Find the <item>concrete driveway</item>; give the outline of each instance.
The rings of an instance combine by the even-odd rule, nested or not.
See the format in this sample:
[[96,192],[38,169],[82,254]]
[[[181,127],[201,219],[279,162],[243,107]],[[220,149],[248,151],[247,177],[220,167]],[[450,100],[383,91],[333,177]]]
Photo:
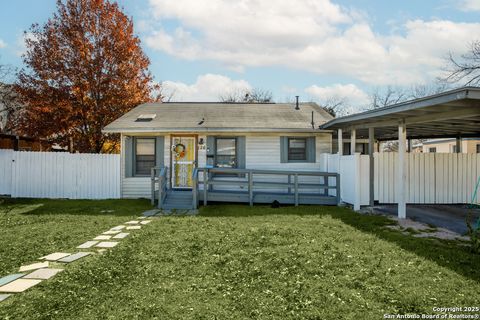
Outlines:
[[[473,210],[474,216],[471,223],[475,223],[480,217],[480,209],[468,209],[466,205],[407,205],[407,218],[416,221],[442,228],[444,228],[463,235],[467,233],[466,218],[468,210]],[[379,213],[395,216],[397,216],[397,205],[378,205],[373,209]]]

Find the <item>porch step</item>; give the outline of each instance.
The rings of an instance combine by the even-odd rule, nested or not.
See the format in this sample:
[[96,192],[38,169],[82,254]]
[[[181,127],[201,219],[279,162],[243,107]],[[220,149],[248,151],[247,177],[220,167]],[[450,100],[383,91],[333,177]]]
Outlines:
[[169,191],[166,196],[165,201],[161,209],[168,210],[189,210],[193,209],[192,203],[193,199],[192,191]]

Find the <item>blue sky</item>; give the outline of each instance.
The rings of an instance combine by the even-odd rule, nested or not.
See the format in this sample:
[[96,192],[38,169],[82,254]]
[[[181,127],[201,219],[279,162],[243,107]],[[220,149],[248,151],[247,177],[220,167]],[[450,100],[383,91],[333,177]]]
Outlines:
[[[164,83],[165,90],[173,95],[173,99],[194,101],[217,100],[221,94],[241,91],[255,87],[271,90],[276,101],[288,100],[298,94],[305,100],[324,101],[332,97],[344,97],[350,105],[358,107],[367,103],[369,94],[377,88],[388,86],[409,87],[413,85],[431,83],[442,72],[448,52],[460,55],[466,51],[469,43],[480,38],[480,0],[405,0],[401,1],[349,0],[234,0],[118,0],[126,13],[134,19],[136,31],[142,41],[142,46],[151,60],[151,70],[156,80]],[[13,2],[2,1],[0,9],[0,63],[20,67],[23,48],[22,34],[33,22],[44,23],[55,9],[55,0],[17,0]]]

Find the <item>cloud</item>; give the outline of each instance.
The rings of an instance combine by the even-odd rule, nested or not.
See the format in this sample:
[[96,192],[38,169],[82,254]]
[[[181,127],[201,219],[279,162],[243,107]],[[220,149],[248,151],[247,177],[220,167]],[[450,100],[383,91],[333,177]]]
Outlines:
[[476,0],[462,0],[460,4],[460,9],[463,11],[480,11],[480,1]]
[[248,67],[279,66],[325,75],[348,76],[372,85],[406,85],[425,82],[438,75],[445,62],[444,58],[451,51],[458,54],[465,52],[474,35],[480,33],[480,23],[459,23],[446,20],[411,20],[391,27],[390,33],[380,34],[374,31],[363,14],[357,10],[340,6],[329,0],[306,0],[300,1],[278,0],[273,6],[269,1],[247,0],[230,1],[216,0],[197,1],[193,0],[149,0],[155,24],[175,26],[167,30],[161,26],[146,35],[145,42],[149,47],[186,60],[210,60],[219,62],[231,69],[240,71]]
[[213,101],[219,101],[220,96],[233,92],[239,92],[251,89],[251,85],[246,80],[234,80],[226,76],[215,74],[205,74],[197,77],[196,82],[192,84],[187,84],[182,82],[168,81],[162,82],[162,88],[163,92],[166,97],[172,96],[172,101],[194,101],[198,102]]
[[327,104],[331,101],[343,101],[347,108],[354,106],[364,106],[368,104],[370,99],[368,94],[354,84],[333,84],[335,85],[320,87],[322,86],[313,85],[303,90],[311,96],[313,100],[320,102],[320,104]]
[[7,46],[6,42],[1,39],[0,40],[0,49],[3,48],[5,48]]

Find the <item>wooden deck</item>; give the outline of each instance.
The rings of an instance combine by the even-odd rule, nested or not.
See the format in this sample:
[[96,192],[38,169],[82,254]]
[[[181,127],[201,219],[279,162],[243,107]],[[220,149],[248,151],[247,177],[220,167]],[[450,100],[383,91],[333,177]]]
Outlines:
[[209,202],[248,203],[252,205],[256,203],[270,203],[277,201],[281,204],[291,204],[297,206],[303,204],[326,205],[338,205],[340,198],[340,180],[338,174],[312,171],[289,171],[245,169],[209,168],[196,168],[192,175],[193,187],[191,191],[175,191],[167,188],[167,168],[153,168],[152,173],[152,204],[157,203],[158,208],[168,210],[179,209],[196,210],[200,203],[207,206]]

